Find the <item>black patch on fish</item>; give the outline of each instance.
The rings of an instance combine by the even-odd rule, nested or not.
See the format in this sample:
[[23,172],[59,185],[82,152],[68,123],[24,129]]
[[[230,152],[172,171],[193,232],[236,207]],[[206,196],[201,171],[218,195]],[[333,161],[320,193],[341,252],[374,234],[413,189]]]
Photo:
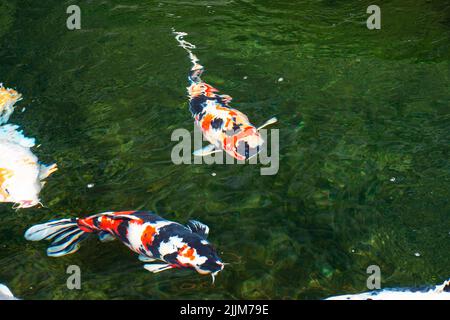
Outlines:
[[201,267],[203,270],[207,270],[213,273],[221,270],[221,266],[217,264],[217,261],[219,261],[218,257],[213,257],[215,258],[209,257],[208,257],[206,261],[201,265]]
[[[156,248],[154,249],[159,249],[159,247],[162,242],[167,242],[171,236],[178,236],[182,239],[182,236],[179,229],[183,227],[175,223],[170,224],[162,227],[158,229],[158,234],[155,234],[153,241],[150,248],[149,246],[149,248],[153,254],[153,251],[150,249]],[[157,252],[158,254],[159,256],[159,252]]]
[[173,223],[159,228],[158,232],[155,236],[151,245],[148,249],[154,256],[159,257],[160,255],[159,248],[162,242],[168,242],[170,238],[175,236],[180,238],[185,243],[190,245],[195,244],[193,247],[198,250],[201,246],[200,243],[203,239],[198,235],[191,232],[188,228],[177,223]]
[[448,284],[444,286],[443,291],[446,292],[450,292],[450,281]]
[[101,217],[101,216],[94,219],[93,220],[93,224],[98,230],[100,227],[101,221]]
[[205,115],[207,113],[203,111],[204,112],[199,113],[198,116],[198,121],[201,121]]
[[194,98],[190,101],[189,106],[190,111],[194,116],[202,112],[204,108],[206,105],[206,101],[208,100],[205,96],[201,95]]
[[235,122],[236,120],[234,117],[234,123],[232,128],[235,132],[240,131],[240,125],[239,125]]
[[162,218],[154,213],[150,211],[137,211],[132,214],[131,215],[135,216],[141,219],[145,222],[151,223],[153,224],[159,221],[163,221],[166,220]]
[[179,263],[177,259],[178,255],[178,252],[174,252],[161,257],[164,261],[169,263],[172,264],[177,264]]
[[215,119],[211,121],[211,127],[216,130],[221,128],[223,124],[223,120],[220,118],[215,118]]
[[129,222],[125,220],[126,221],[121,222],[117,228],[117,229],[118,234],[117,235],[120,240],[126,244],[129,244],[129,241],[127,237],[128,230],[129,226]]

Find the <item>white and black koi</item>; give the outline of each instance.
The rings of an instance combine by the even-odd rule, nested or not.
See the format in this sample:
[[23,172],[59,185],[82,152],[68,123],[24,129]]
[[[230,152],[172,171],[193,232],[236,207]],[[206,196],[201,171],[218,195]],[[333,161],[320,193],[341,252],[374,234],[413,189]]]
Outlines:
[[394,288],[378,290],[355,294],[340,295],[327,298],[326,300],[450,300],[450,279],[441,284],[433,287],[417,288]]

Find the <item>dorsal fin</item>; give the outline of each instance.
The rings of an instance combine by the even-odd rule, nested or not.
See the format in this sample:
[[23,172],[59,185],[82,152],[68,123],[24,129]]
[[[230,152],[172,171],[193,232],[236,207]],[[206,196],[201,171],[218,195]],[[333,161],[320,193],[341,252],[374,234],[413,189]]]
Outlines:
[[187,226],[192,232],[197,234],[206,239],[209,233],[209,227],[206,225],[196,220],[189,220],[187,224]]

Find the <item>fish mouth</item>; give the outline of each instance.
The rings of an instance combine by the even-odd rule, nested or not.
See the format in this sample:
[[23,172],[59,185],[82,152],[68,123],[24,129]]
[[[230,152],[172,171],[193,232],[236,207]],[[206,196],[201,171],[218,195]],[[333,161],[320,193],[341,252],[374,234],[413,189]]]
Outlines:
[[246,139],[238,140],[235,145],[236,147],[236,153],[241,157],[245,158],[245,160],[248,160],[258,155],[260,152],[262,148],[261,148],[264,142],[262,140],[260,141],[250,141],[249,139],[245,138]]

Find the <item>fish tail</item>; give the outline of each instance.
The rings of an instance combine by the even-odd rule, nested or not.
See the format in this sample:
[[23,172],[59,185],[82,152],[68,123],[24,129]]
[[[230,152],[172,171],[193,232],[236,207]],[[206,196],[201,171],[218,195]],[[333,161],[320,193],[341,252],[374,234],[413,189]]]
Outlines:
[[25,232],[25,238],[30,241],[51,240],[53,241],[47,250],[47,255],[53,257],[58,257],[70,254],[76,252],[79,248],[79,243],[88,236],[90,232],[86,228],[81,229],[78,224],[78,218],[70,218],[66,219],[56,220],[33,226]]
[[194,83],[202,83],[201,76],[204,70],[204,68],[199,62],[199,58],[198,60],[197,56],[191,51],[197,47],[195,45],[183,39],[184,36],[188,35],[187,33],[183,32],[176,32],[174,29],[173,32],[175,34],[175,38],[178,42],[180,47],[181,47],[187,51],[192,64],[192,67],[189,73],[189,74],[188,78],[191,84]]

